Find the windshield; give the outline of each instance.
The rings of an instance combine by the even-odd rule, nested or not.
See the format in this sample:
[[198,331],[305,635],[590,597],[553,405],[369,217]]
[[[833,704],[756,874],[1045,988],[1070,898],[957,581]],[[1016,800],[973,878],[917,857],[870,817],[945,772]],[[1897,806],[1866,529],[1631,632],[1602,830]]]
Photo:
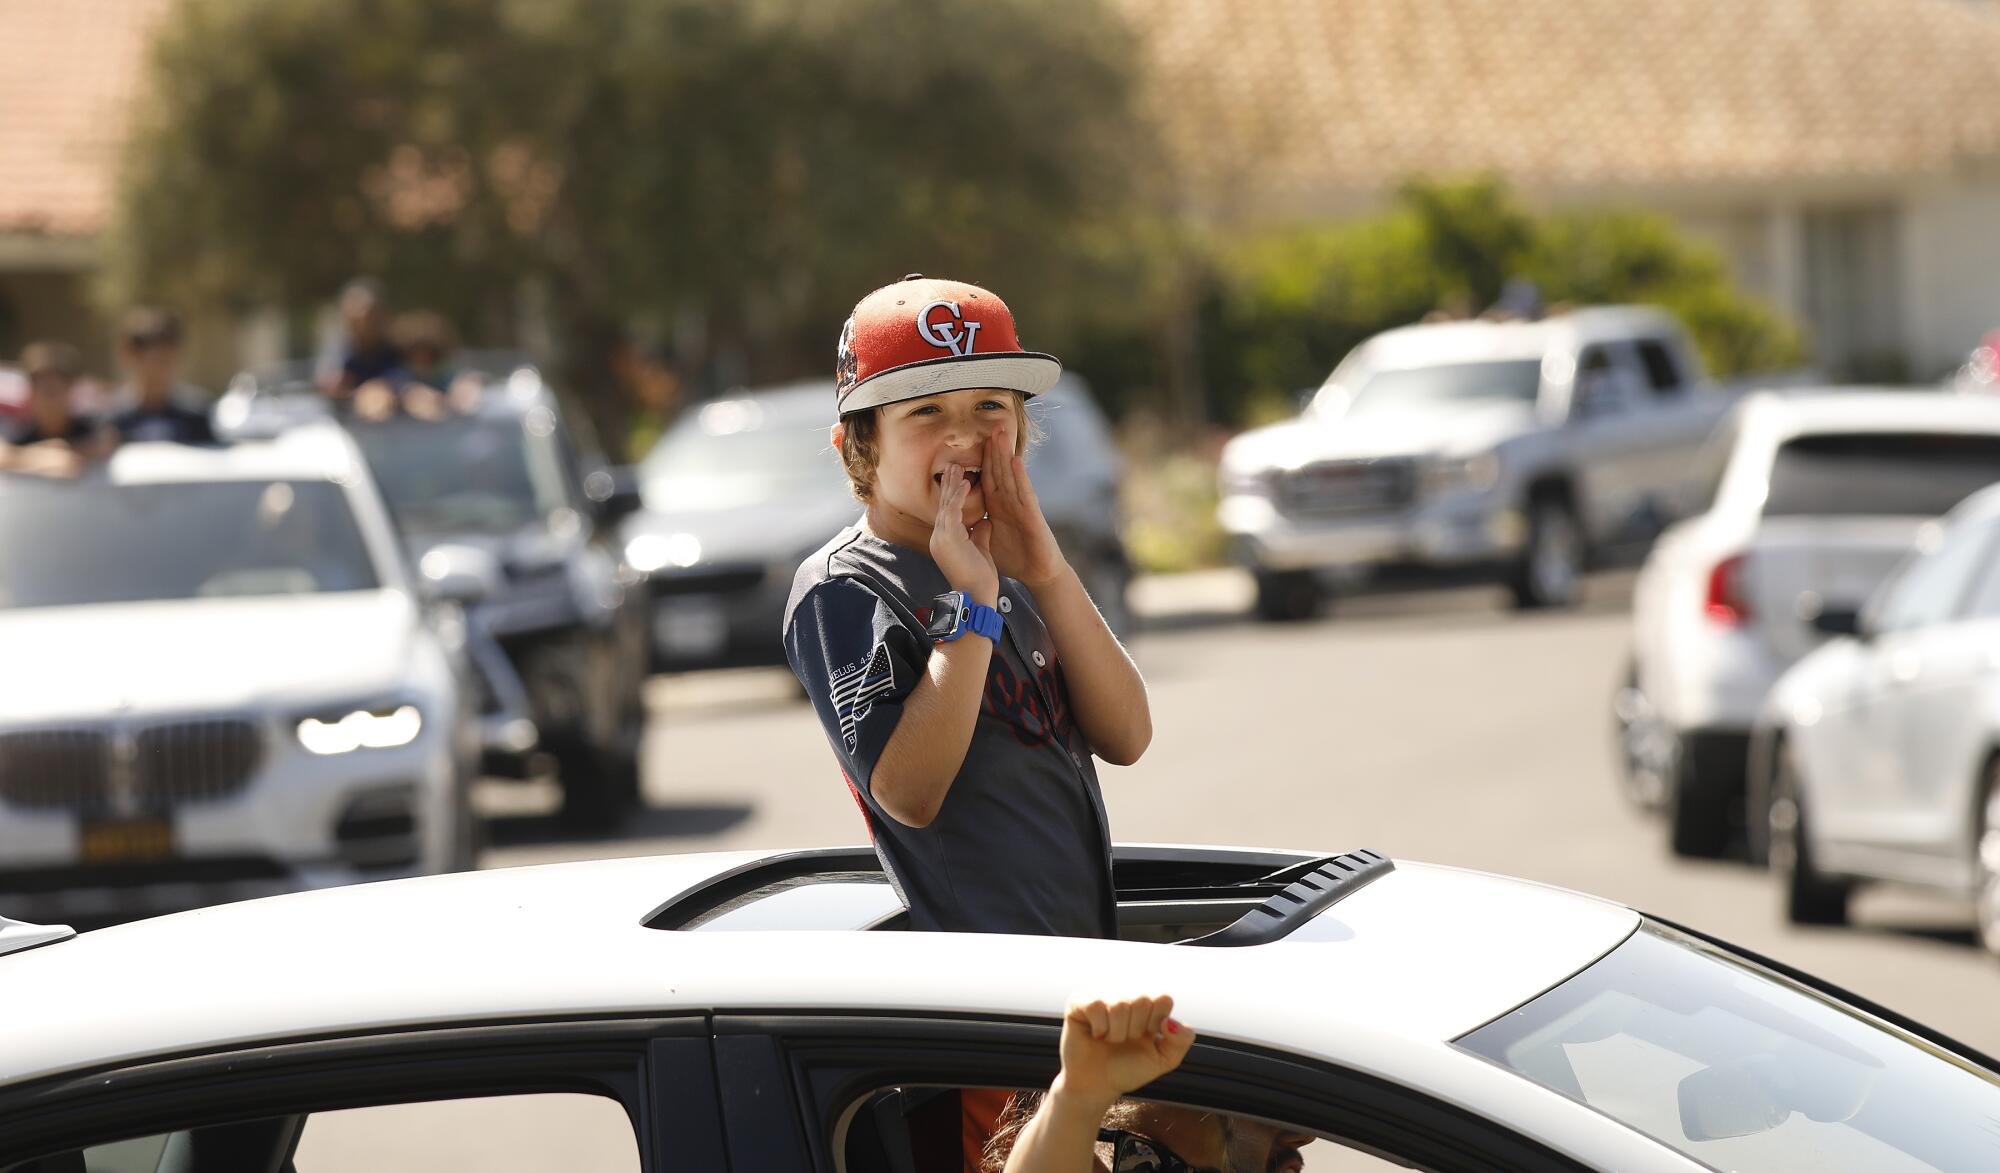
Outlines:
[[551,440],[555,425],[551,414],[538,410],[519,417],[458,417],[435,422],[401,419],[378,423],[355,423],[350,429],[362,449],[399,526],[407,532],[423,534],[475,533],[506,534],[542,523],[553,511],[566,505],[562,474]]
[[845,494],[845,477],[831,449],[827,428],[822,424],[777,423],[769,420],[756,400],[726,400],[709,404],[676,422],[640,464],[642,491],[649,508],[671,511],[726,509],[801,495]]
[[1457,1044],[1643,1132],[1714,1168],[1749,1173],[1841,1169],[1880,1171],[1986,1169],[2000,1167],[2000,1078],[1851,1008],[1671,930],[1649,923],[1597,964],[1525,1006],[1458,1040]]
[[1351,389],[1346,415],[1447,410],[1496,403],[1534,404],[1538,396],[1542,369],[1539,360],[1510,360],[1440,365],[1375,371]]
[[0,607],[26,608],[228,596],[280,595],[377,589],[379,582],[342,488],[325,482],[245,481],[120,485],[94,480],[68,481],[0,476],[0,548],[11,554],[0,562]]
[[1764,516],[1937,516],[1946,513],[1972,492],[2000,480],[2000,436],[1959,433],[1837,433],[1798,437],[1782,445],[1775,456]]

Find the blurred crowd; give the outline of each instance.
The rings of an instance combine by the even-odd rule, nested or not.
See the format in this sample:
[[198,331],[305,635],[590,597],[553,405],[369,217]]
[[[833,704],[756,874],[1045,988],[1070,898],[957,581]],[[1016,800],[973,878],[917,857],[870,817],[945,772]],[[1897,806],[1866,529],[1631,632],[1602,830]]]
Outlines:
[[[0,404],[0,470],[72,477],[129,442],[216,443],[209,413],[211,392],[182,380],[183,324],[175,312],[155,306],[137,306],[123,314],[116,338],[117,379],[103,382],[86,371],[78,347],[64,340],[38,340],[25,347],[17,360],[26,392],[17,405]],[[338,296],[340,331],[337,343],[318,359],[313,383],[338,416],[374,421],[400,416],[433,421],[475,409],[486,378],[480,372],[458,368],[459,335],[445,316],[427,308],[394,314],[380,284],[357,277]],[[678,403],[679,384],[669,363],[656,353],[633,343],[621,343],[608,367],[635,408],[634,443],[655,439]]]

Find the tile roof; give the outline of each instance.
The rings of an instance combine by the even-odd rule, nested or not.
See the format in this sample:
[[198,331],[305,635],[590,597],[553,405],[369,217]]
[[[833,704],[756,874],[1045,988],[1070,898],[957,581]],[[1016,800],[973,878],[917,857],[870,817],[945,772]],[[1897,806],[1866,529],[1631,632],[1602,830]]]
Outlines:
[[139,81],[151,29],[173,0],[0,0],[0,233],[43,233],[62,236],[96,233],[105,225],[112,198],[116,154]]
[[[1958,158],[2000,156],[2000,6],[1960,0],[1112,0],[1138,30],[1149,75],[1149,100],[1186,175],[1208,196],[1232,186],[1263,205],[1301,208],[1379,190],[1413,174],[1494,171],[1539,188],[1604,188],[1897,176],[1948,169]],[[102,230],[110,210],[116,157],[153,26],[175,0],[0,0],[0,233],[90,234]]]
[[1900,176],[1949,168],[1957,158],[2000,155],[2000,10],[1967,0],[1114,0],[1138,33],[1151,73],[1149,97],[1176,157],[1199,190],[1231,187],[1257,205],[1307,207],[1384,188],[1414,174],[1491,171],[1546,190]]

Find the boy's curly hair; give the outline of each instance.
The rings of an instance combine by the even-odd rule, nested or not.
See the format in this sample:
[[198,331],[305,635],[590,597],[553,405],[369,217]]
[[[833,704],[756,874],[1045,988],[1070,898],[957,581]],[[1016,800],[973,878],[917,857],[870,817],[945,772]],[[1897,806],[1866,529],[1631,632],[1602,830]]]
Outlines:
[[[864,504],[872,501],[875,487],[876,469],[880,460],[880,439],[879,408],[871,408],[843,418],[844,435],[836,450],[848,478],[853,496]],[[1026,397],[1017,391],[1008,390],[1016,419],[1016,455],[1024,456],[1030,447],[1041,440],[1041,431],[1026,409]]]

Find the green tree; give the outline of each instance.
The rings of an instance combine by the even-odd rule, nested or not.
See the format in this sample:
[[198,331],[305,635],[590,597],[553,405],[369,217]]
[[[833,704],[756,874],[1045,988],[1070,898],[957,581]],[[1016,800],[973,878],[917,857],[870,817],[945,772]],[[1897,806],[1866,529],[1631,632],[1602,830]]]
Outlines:
[[1022,305],[1030,343],[1059,339],[1084,309],[1129,278],[1136,262],[1120,227],[1153,171],[1151,139],[1134,110],[1133,47],[1123,25],[1096,0],[532,0],[183,0],[157,40],[148,103],[128,146],[113,242],[108,294],[223,307],[318,305],[355,272],[382,277],[398,304],[442,309],[475,340],[508,343],[524,290],[541,290],[567,364],[585,391],[602,386],[597,363],[623,325],[699,314],[711,336],[749,354],[753,378],[827,371],[840,318],[859,295],[910,270],[988,281]]
[[1794,365],[1801,359],[1798,330],[1778,313],[1733,285],[1719,256],[1655,214],[1626,210],[1531,214],[1491,179],[1454,182],[1411,182],[1381,214],[1346,222],[1290,228],[1224,243],[1213,249],[1213,277],[1203,309],[1204,373],[1213,417],[1237,423],[1274,410],[1300,389],[1317,384],[1354,345],[1380,330],[1417,321],[1433,312],[1465,317],[1492,304],[1513,276],[1533,280],[1547,304],[1651,303],[1675,312],[1689,329],[1713,373],[1724,377]]

